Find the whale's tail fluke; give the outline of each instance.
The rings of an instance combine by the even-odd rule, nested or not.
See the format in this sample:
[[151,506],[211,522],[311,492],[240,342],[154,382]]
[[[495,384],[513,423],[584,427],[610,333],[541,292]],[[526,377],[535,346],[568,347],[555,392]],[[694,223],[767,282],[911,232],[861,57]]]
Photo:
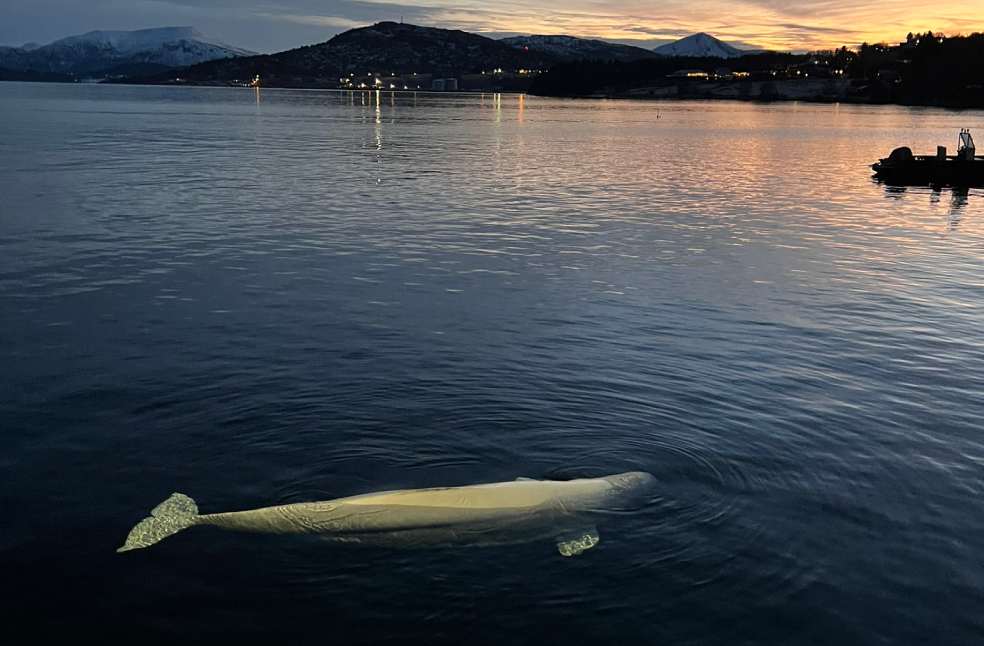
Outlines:
[[151,515],[139,522],[130,532],[123,546],[117,549],[118,553],[147,547],[156,543],[167,537],[196,524],[199,518],[197,505],[193,499],[181,493],[173,493],[168,499],[158,505],[151,511]]

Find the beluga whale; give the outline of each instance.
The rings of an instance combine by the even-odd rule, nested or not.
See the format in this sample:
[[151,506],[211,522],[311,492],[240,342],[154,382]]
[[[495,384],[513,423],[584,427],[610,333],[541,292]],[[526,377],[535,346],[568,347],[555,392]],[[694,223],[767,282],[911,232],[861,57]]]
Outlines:
[[203,525],[238,531],[277,534],[314,534],[336,542],[405,547],[436,545],[490,545],[553,539],[561,556],[576,556],[599,544],[600,538],[592,517],[601,512],[633,508],[645,501],[657,482],[650,473],[635,471],[600,477],[557,481],[522,478],[512,481],[449,487],[383,491],[317,502],[295,503],[240,511],[200,514],[194,499],[176,492],[152,510],[150,516],[137,523],[117,552],[146,548],[186,528]]

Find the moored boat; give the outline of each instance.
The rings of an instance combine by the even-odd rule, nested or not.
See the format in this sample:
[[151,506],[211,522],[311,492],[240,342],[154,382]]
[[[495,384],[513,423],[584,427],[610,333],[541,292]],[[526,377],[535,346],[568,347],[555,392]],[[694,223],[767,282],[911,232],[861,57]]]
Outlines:
[[946,146],[938,146],[936,155],[914,155],[909,147],[896,148],[889,156],[872,165],[876,179],[889,184],[908,185],[973,186],[984,186],[984,156],[977,156],[972,136],[967,128],[960,131],[957,154],[948,156]]

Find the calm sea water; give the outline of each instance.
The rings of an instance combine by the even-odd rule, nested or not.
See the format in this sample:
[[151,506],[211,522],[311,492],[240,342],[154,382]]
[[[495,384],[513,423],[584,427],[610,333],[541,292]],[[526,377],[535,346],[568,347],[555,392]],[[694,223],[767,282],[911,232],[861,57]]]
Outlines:
[[[930,153],[969,126],[984,136],[984,113],[844,105],[563,101],[530,97],[35,85],[0,84],[0,559],[7,587],[5,630],[179,643],[266,639],[267,643],[680,644],[970,644],[984,640],[984,191],[895,190],[872,182],[867,165],[903,142]],[[552,544],[407,551],[333,546],[308,538],[244,535],[197,527],[141,553],[114,554],[132,525],[174,490],[194,496],[204,511],[223,511],[396,488],[612,473],[649,470],[661,484],[648,506],[600,525],[601,545],[574,560],[561,558]]]

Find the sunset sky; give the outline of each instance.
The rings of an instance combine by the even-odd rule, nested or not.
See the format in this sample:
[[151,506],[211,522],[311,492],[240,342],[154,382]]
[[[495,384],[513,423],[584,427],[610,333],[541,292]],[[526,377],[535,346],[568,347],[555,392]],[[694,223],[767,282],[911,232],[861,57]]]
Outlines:
[[5,0],[0,11],[0,44],[18,45],[31,41],[44,43],[61,37],[96,29],[129,29],[173,25],[191,25],[216,38],[237,46],[268,52],[322,41],[345,29],[384,20],[404,20],[415,24],[462,29],[494,36],[535,33],[559,33],[653,46],[702,30],[737,44],[788,50],[812,49],[871,42],[901,40],[908,31],[941,31],[951,34],[984,31],[984,0],[939,0],[932,3],[909,0],[698,0],[502,0],[493,3],[473,0],[399,0],[391,2],[356,0]]

